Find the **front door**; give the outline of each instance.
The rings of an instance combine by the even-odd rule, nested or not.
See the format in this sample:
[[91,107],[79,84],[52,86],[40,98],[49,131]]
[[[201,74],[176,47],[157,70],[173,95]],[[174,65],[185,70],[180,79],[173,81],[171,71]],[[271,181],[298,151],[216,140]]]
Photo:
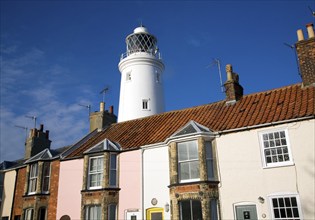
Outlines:
[[238,205],[240,206],[235,206],[236,214],[236,220],[257,220],[257,216],[256,205]]

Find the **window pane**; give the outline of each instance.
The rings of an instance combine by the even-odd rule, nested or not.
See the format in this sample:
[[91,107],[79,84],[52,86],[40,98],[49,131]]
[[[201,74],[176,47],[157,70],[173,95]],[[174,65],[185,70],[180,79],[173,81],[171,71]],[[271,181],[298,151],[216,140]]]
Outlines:
[[178,159],[179,161],[183,161],[188,159],[188,150],[186,145],[182,143],[179,143],[178,146]]
[[202,215],[201,202],[199,201],[194,201],[193,199],[192,204],[193,220],[202,220]]
[[198,159],[198,149],[197,142],[195,141],[190,141],[192,142],[187,142],[188,145],[189,157],[190,160],[194,159]]
[[109,214],[109,218],[107,219],[112,220],[116,220],[116,204],[111,204],[110,203],[108,212]]
[[286,197],[273,198],[272,201],[274,218],[278,220],[291,219],[298,220],[300,216],[299,213],[299,209],[297,206],[297,201],[296,197]]
[[195,162],[190,162],[190,175],[191,179],[194,179],[199,178],[200,175],[198,174],[200,173],[199,170],[199,161],[193,161]]
[[180,178],[181,180],[185,180],[189,179],[189,163],[180,163],[180,168],[179,166],[180,172]]
[[41,207],[39,210],[38,215],[38,220],[45,220],[46,218],[46,208],[45,207]]
[[111,170],[110,173],[110,185],[112,186],[116,186],[116,181],[117,177],[116,174],[116,170]]
[[207,169],[207,173],[208,179],[213,179],[214,177],[213,159],[212,145],[211,142],[207,141],[206,143],[205,141],[206,151],[206,159]]
[[180,204],[180,220],[191,220],[191,215],[192,215],[191,211],[190,200],[186,201],[181,201]]

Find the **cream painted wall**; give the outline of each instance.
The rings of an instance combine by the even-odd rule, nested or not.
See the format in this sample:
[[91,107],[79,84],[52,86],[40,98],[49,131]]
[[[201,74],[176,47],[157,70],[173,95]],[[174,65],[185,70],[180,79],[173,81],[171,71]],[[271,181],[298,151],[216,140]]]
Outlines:
[[[149,148],[145,149],[143,154],[144,168],[144,211],[149,208],[159,207],[164,209],[164,219],[170,219],[170,211],[166,212],[165,207],[166,204],[170,204],[169,191],[168,185],[170,184],[169,175],[169,163],[168,150],[168,146],[162,146],[157,148]],[[157,205],[152,205],[151,202],[154,197],[157,201]]]
[[83,159],[79,159],[75,160],[61,161],[60,163],[59,186],[58,192],[57,215],[57,219],[59,219],[64,215],[69,215],[71,219],[80,219],[81,209],[81,192],[82,188],[83,168]]
[[[234,210],[233,206],[238,203],[249,204],[256,204],[258,217],[260,219],[271,219],[271,213],[268,196],[272,194],[293,193],[299,194],[304,219],[315,219],[314,209],[315,205],[315,195],[314,191],[315,187],[314,180],[315,173],[314,166],[314,146],[315,120],[299,122],[240,132],[223,135],[216,139],[217,144],[218,159],[221,185],[220,183],[220,190],[221,215],[222,219],[234,219]],[[278,129],[280,128],[287,129],[291,146],[291,150],[294,162],[294,165],[283,167],[263,168],[262,163],[261,151],[258,132]],[[265,200],[264,204],[258,202],[258,197],[262,196]],[[265,218],[261,217],[265,214]]]
[[142,192],[141,187],[142,189],[141,178],[141,150],[134,151],[130,151],[119,154],[119,186],[121,189],[119,192],[119,196],[118,219],[125,219],[126,214],[127,210],[132,211],[132,213],[136,213],[137,208],[140,212],[142,208],[141,205],[142,197],[141,199]]
[[10,171],[5,172],[4,181],[4,188],[2,201],[2,206],[0,211],[0,217],[9,217],[10,220],[10,218],[12,206],[13,197],[15,185],[16,177],[16,171],[14,170]]

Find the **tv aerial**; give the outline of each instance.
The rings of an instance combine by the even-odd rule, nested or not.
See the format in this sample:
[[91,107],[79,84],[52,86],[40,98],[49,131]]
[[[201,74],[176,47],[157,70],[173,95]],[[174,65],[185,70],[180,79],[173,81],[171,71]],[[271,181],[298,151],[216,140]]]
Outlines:
[[102,93],[102,101],[105,102],[105,97],[107,92],[108,94],[109,90],[109,86],[107,84],[100,92],[101,95]]
[[217,66],[220,80],[220,84],[221,92],[224,92],[223,87],[222,77],[221,70],[221,63],[219,59],[217,58],[213,58],[213,59],[212,63],[207,67],[214,66],[216,65]]
[[296,46],[286,43],[284,43],[284,45],[292,49],[294,52],[295,59],[297,67],[298,74],[301,75],[300,72],[298,61],[297,54],[295,47]]
[[15,127],[22,129],[26,130],[25,131],[25,140],[27,140],[28,131],[28,127],[24,126],[15,125]]
[[24,117],[32,119],[34,122],[34,128],[36,128],[36,121],[37,117],[35,116],[29,116],[27,115]]
[[77,104],[80,106],[84,107],[88,109],[88,115],[90,116],[91,109],[91,105],[90,104],[86,105],[82,104]]

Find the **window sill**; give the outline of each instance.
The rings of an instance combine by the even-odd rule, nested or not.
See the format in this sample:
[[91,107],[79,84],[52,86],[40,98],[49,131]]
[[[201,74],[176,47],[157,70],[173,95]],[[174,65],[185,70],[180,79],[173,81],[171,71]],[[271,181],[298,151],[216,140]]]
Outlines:
[[219,184],[219,181],[217,180],[208,180],[204,181],[199,181],[191,182],[177,183],[169,185],[168,188],[180,186],[190,185],[205,184],[211,184],[215,185]]
[[263,166],[263,170],[264,169],[279,168],[284,167],[294,166],[295,165],[294,162],[289,162],[285,163],[279,163],[271,164],[266,166],[266,165]]
[[81,190],[81,193],[89,192],[102,191],[111,191],[109,190],[116,191],[120,191],[120,188],[118,187],[108,187],[104,188],[90,189]]

